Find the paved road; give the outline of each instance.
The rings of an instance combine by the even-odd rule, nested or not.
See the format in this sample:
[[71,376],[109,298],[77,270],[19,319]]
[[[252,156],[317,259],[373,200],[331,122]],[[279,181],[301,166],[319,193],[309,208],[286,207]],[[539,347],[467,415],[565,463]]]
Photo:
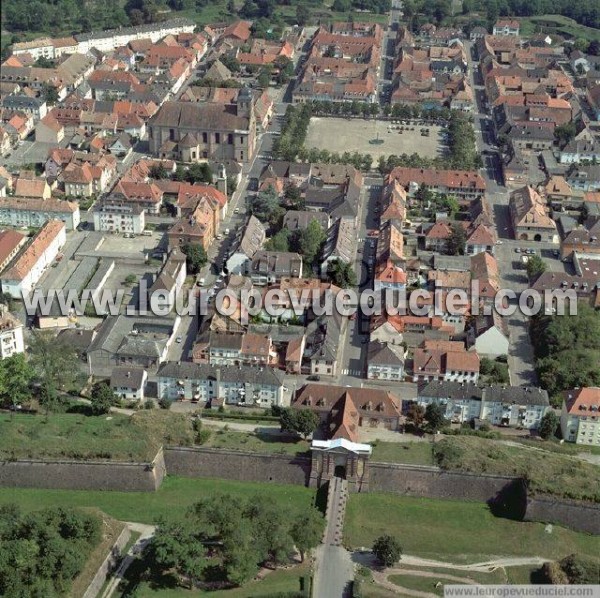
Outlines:
[[346,481],[339,478],[332,478],[328,498],[327,521],[323,543],[316,549],[316,568],[313,595],[320,598],[345,598],[350,596],[354,570],[351,554],[341,546],[343,523],[347,493],[347,486]]

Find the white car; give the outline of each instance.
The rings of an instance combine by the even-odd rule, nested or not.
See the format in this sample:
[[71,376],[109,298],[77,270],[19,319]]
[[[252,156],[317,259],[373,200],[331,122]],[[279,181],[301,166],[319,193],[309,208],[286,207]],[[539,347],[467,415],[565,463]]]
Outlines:
[[234,210],[234,214],[238,214],[240,211],[240,209],[236,207]]
[[180,344],[181,342],[182,344],[183,338],[180,336],[178,336],[176,339],[176,343]]

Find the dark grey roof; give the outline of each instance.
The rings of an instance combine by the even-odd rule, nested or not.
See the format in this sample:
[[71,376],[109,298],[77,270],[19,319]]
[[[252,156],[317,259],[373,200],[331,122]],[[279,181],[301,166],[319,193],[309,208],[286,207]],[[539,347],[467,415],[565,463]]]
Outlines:
[[143,368],[139,368],[124,366],[114,367],[112,371],[110,382],[111,387],[128,388],[138,390],[143,384],[145,370]]
[[302,258],[298,253],[288,252],[272,252],[260,250],[253,255],[251,266],[251,273],[256,274],[273,274],[277,276],[292,276],[299,277],[302,269]]
[[221,382],[245,384],[261,384],[267,386],[282,386],[285,375],[280,370],[268,367],[236,366],[218,366],[207,364],[196,364],[189,362],[178,363],[174,362],[166,362],[160,366],[157,374],[158,378],[164,378],[204,380],[210,379],[215,380],[219,373]]
[[209,337],[209,343],[210,349],[231,349],[241,351],[243,339],[244,334],[232,333],[223,333],[212,331]]
[[77,34],[73,37],[79,42],[97,39],[103,39],[112,37],[116,35],[133,35],[141,33],[150,33],[159,29],[172,28],[182,26],[194,26],[193,21],[183,18],[176,18],[170,20],[158,23],[152,23],[129,27],[123,27],[116,29],[102,31]]
[[446,381],[431,381],[419,385],[418,390],[418,398],[446,399],[461,400],[471,400],[482,401],[483,390],[473,383],[465,383]]
[[331,361],[337,360],[338,352],[340,348],[341,324],[341,317],[335,309],[332,316],[321,316],[309,323],[306,329],[306,353],[312,359],[325,359]]
[[512,386],[504,387],[496,385],[483,388],[483,401],[489,402],[509,403],[519,405],[538,405],[545,406],[549,405],[548,395],[547,391],[536,387],[524,387]]
[[283,226],[287,228],[291,231],[306,229],[312,220],[316,220],[322,227],[324,229],[328,228],[329,218],[325,212],[312,211],[308,210],[301,211],[289,210],[284,216]]
[[4,96],[1,101],[3,107],[14,109],[21,109],[30,110],[39,109],[46,101],[41,97],[32,97],[25,95],[18,94],[16,95],[12,95]]
[[402,366],[405,360],[404,355],[404,348],[400,345],[394,345],[378,341],[369,342],[368,348],[367,359],[367,365],[383,365]]
[[96,333],[95,330],[87,329],[69,328],[60,331],[58,337],[60,340],[65,342],[71,347],[80,355],[82,355],[86,353]]

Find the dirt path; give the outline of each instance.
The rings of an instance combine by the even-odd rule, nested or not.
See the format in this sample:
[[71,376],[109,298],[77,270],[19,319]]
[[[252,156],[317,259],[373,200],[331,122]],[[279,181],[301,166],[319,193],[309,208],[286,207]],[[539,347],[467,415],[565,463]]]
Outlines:
[[400,562],[404,565],[409,565],[426,567],[447,568],[464,571],[485,572],[491,572],[499,568],[506,567],[536,565],[542,565],[550,560],[539,556],[531,557],[512,557],[500,558],[477,563],[463,565],[411,556],[405,554]]

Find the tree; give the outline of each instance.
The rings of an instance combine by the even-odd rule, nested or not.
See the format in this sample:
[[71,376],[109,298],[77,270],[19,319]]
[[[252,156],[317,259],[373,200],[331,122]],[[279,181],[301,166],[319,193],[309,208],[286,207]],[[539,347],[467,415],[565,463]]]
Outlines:
[[357,282],[356,275],[350,264],[338,259],[330,261],[327,267],[327,277],[337,286],[343,289],[356,286]]
[[554,130],[554,135],[556,140],[558,144],[561,148],[571,141],[577,134],[577,130],[575,122],[571,121],[562,125],[557,126]]
[[296,22],[298,25],[303,26],[307,24],[310,18],[310,12],[308,8],[303,4],[298,4],[296,10]]
[[528,277],[530,282],[532,283],[542,274],[547,270],[547,266],[540,256],[536,254],[529,257],[526,267]]
[[55,86],[48,83],[42,83],[42,96],[45,100],[48,105],[51,106],[55,105],[59,100],[58,92]]
[[400,560],[402,553],[402,549],[398,540],[394,537],[386,534],[377,538],[373,546],[373,553],[379,561],[384,567],[390,567],[395,564]]
[[151,551],[153,560],[160,569],[165,570],[175,569],[179,575],[188,580],[191,590],[202,577],[204,570],[208,563],[207,558],[207,550],[203,543],[202,531],[192,528],[186,520],[176,520],[168,522],[162,521],[157,527],[151,543]]
[[559,418],[554,411],[548,411],[542,418],[540,422],[539,432],[541,437],[546,440],[553,438],[558,428],[560,422]]
[[282,431],[292,432],[300,435],[304,438],[308,437],[316,430],[320,423],[319,416],[313,411],[309,409],[296,409],[288,408],[281,411],[280,422]]
[[33,377],[33,372],[31,367],[26,360],[24,354],[14,354],[0,361],[0,404],[3,408],[10,407],[15,407],[25,401],[31,396],[30,391],[30,387]]
[[289,245],[290,230],[286,228],[282,228],[281,230],[270,239],[268,241],[265,245],[265,248],[270,251],[283,252],[287,252],[290,250]]
[[445,417],[445,410],[443,406],[439,404],[434,402],[427,405],[425,412],[425,419],[427,420],[428,428],[431,432],[436,432],[444,427],[447,423]]
[[64,341],[47,332],[34,332],[30,343],[31,357],[30,361],[34,374],[34,378],[40,389],[40,403],[45,408],[47,417],[50,411],[54,411],[62,401],[61,393],[71,389],[80,377],[80,372],[78,366],[79,360],[73,348]]
[[302,254],[306,262],[313,264],[318,256],[327,235],[320,224],[316,219],[312,219],[304,230],[299,231],[294,244],[298,252]]
[[304,562],[306,552],[319,545],[321,541],[323,533],[325,521],[321,513],[315,508],[311,508],[305,512],[298,515],[295,519],[290,530],[291,536],[297,549],[300,553],[302,562]]
[[447,246],[447,253],[450,255],[464,255],[466,242],[466,234],[463,226],[459,223],[453,223],[451,226],[451,233],[448,239]]
[[407,420],[413,424],[416,429],[420,428],[423,423],[425,415],[425,409],[421,406],[414,402],[409,405],[407,412]]
[[186,265],[190,273],[197,274],[208,261],[208,257],[203,246],[199,244],[186,244],[182,249],[184,254],[186,255],[187,261]]
[[589,45],[588,48],[587,52],[591,55],[596,56],[600,56],[600,41],[598,40],[592,40]]
[[106,383],[96,384],[92,391],[90,402],[92,415],[101,415],[109,413],[111,407],[118,403],[118,398],[110,386]]
[[268,87],[270,83],[271,79],[271,70],[268,68],[262,68],[259,73],[257,79],[257,83],[259,87],[263,89]]
[[150,167],[149,174],[150,178],[157,180],[168,178],[168,174],[166,169],[162,163],[158,164],[155,164]]
[[188,169],[185,175],[185,180],[190,183],[193,184],[198,182],[203,183],[211,183],[213,179],[213,175],[212,171],[210,167],[207,163],[193,163]]
[[279,204],[279,197],[271,185],[268,189],[260,192],[253,198],[249,201],[249,212],[264,224],[268,224],[274,228],[278,228],[278,224],[284,214],[284,210]]

